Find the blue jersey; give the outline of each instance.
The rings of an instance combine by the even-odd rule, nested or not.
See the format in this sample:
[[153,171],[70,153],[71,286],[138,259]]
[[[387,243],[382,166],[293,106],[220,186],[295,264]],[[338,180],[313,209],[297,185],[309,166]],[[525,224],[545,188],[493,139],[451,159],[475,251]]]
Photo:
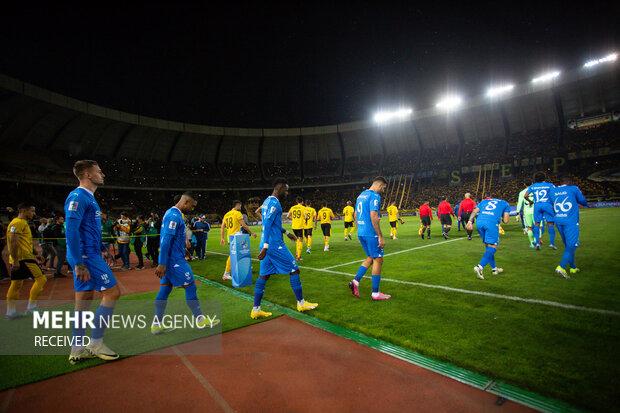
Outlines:
[[578,187],[571,185],[563,185],[553,188],[550,192],[550,201],[552,202],[555,215],[555,222],[558,224],[575,224],[579,222],[579,209],[578,205],[587,206],[587,201]]
[[534,200],[534,204],[543,203],[550,203],[549,195],[551,190],[556,187],[554,184],[546,182],[538,182],[528,186],[527,192],[533,194]]
[[507,201],[499,199],[485,199],[476,206],[480,210],[476,218],[478,224],[487,223],[491,223],[495,225],[500,223],[505,212],[506,213],[510,213],[510,206]]
[[262,222],[261,247],[265,244],[276,246],[284,244],[283,238],[282,217],[282,208],[279,199],[272,195],[265,199],[261,207]]
[[171,207],[164,215],[161,228],[160,237],[160,245],[159,264],[167,266],[170,263],[177,263],[185,261],[186,243],[186,228],[182,212],[177,207]]
[[371,215],[371,211],[376,211],[380,215],[381,197],[379,193],[378,193],[369,189],[362,192],[358,197],[356,201],[356,214],[358,229],[358,236],[373,236],[377,235],[372,224]]
[[100,256],[102,249],[101,220],[101,211],[93,193],[82,187],[79,187],[70,192],[66,199],[64,207],[66,223],[67,259],[73,265],[82,264],[84,256]]

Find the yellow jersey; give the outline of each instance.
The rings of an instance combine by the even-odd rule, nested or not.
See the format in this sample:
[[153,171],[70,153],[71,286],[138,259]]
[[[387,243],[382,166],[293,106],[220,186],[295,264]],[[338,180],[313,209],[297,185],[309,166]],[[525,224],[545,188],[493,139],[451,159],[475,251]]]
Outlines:
[[35,259],[33,252],[33,245],[32,234],[29,226],[27,220],[19,218],[14,218],[10,223],[7,229],[7,244],[11,243],[13,237],[17,237],[17,248],[15,257],[11,255],[9,257],[10,264],[15,264],[24,259]]
[[351,206],[346,206],[343,210],[344,222],[353,222],[354,220],[354,208]]
[[320,220],[321,224],[331,224],[332,219],[336,218],[333,212],[330,208],[324,207],[325,208],[320,209],[318,213],[318,217]]
[[387,208],[388,218],[389,218],[389,222],[393,222],[397,220],[398,218],[398,209],[395,205],[391,205]]
[[241,230],[241,222],[243,219],[241,212],[233,208],[232,210],[225,214],[223,218],[223,222],[227,231],[227,236],[231,236],[235,234]]
[[292,229],[297,230],[304,229],[306,207],[300,204],[298,204],[290,208],[289,212],[292,222]]
[[306,207],[305,214],[305,218],[304,229],[313,229],[317,214],[316,210],[312,207]]

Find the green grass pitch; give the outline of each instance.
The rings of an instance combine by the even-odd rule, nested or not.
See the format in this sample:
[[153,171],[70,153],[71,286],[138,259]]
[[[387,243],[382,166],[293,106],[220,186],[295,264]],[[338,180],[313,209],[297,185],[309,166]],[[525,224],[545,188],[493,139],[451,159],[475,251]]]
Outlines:
[[[315,231],[312,254],[304,253],[301,272],[305,297],[321,305],[311,315],[419,352],[588,409],[605,410],[617,405],[620,368],[617,346],[620,338],[620,260],[617,255],[620,250],[620,209],[581,210],[581,246],[577,252],[577,265],[583,270],[568,281],[553,274],[564,248],[558,234],[557,252],[548,248],[548,233],[543,238],[545,244],[542,251],[531,250],[519,224],[513,218],[500,242],[496,261],[506,272],[494,277],[486,267],[486,280],[478,280],[472,270],[484,251],[478,237],[470,241],[454,227],[450,234],[451,242],[443,242],[438,222],[434,219],[432,240],[422,240],[417,236],[418,218],[405,216],[406,224],[400,226],[397,240],[390,240],[387,220],[382,219],[382,229],[386,237],[383,277],[394,281],[382,281],[381,290],[393,295],[389,302],[371,302],[369,279],[362,280],[361,299],[354,299],[346,285],[358,269],[358,263],[344,264],[365,258],[354,233],[353,241],[343,241],[343,222],[334,222],[330,252],[324,252],[321,230]],[[192,263],[196,272],[220,283],[225,261],[226,247],[219,246],[219,229],[214,229],[207,246],[212,253],[205,261]],[[287,276],[275,276],[267,284],[264,299],[291,307],[296,303]],[[496,294],[488,296],[428,287],[432,285]],[[563,307],[553,303],[611,311],[606,313]],[[258,240],[252,240],[253,257],[258,253]],[[553,302],[549,305],[525,301],[519,298]],[[423,246],[427,247],[392,255],[396,252]],[[258,271],[258,262],[253,262],[254,276]],[[241,289],[251,294],[253,287]]]

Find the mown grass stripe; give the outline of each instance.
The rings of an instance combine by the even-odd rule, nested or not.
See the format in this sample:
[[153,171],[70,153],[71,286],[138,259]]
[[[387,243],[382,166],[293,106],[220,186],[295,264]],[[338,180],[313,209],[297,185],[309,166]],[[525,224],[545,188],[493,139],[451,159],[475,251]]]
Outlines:
[[[579,412],[580,410],[564,402],[543,396],[500,381],[495,381],[484,375],[444,362],[431,358],[395,345],[337,325],[327,321],[301,313],[290,308],[263,300],[264,305],[274,308],[288,316],[323,330],[382,352],[391,356],[419,366],[471,386],[544,412]],[[228,292],[247,301],[253,301],[253,296],[198,275],[194,276],[205,284]],[[485,388],[493,381],[489,389]]]

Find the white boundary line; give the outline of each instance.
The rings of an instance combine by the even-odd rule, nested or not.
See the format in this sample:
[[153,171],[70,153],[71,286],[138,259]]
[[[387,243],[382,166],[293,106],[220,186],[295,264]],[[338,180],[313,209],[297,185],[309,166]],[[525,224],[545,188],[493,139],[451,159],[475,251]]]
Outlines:
[[[416,247],[411,248],[390,253],[384,255],[384,257],[400,254],[415,250],[421,249],[452,242],[467,239],[462,237],[460,238],[455,238],[443,241]],[[364,260],[358,260],[350,262],[336,265],[324,268],[326,270],[340,267],[358,263],[360,263]]]
[[[499,294],[481,291],[471,290],[441,285],[428,284],[424,283],[394,279],[382,277],[380,281],[390,282],[405,285],[441,290],[465,294],[475,295],[511,301],[542,305],[553,307],[614,316],[620,316],[620,312],[612,310],[601,309],[581,306],[552,301]],[[354,277],[354,274],[345,272],[331,270],[327,268],[323,269],[304,266],[299,266],[300,268],[313,271],[322,272],[350,277]],[[228,256],[228,254],[218,252],[208,251],[208,253],[218,255]],[[253,261],[259,261],[255,258],[252,258]],[[371,278],[366,275],[365,278]]]

